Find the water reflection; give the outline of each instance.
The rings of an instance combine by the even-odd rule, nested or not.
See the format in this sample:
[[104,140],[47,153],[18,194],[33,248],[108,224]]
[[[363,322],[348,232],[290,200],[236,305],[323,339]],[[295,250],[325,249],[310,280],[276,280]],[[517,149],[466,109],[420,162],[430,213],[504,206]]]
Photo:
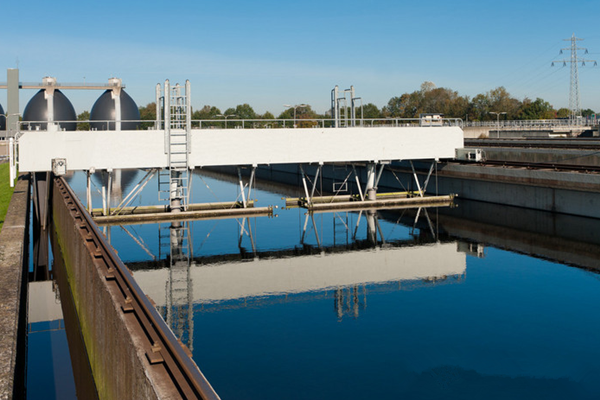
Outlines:
[[[108,235],[146,293],[150,295],[176,334],[193,350],[194,358],[222,398],[270,399],[339,398],[352,399],[375,398],[595,398],[600,390],[596,377],[600,372],[600,350],[595,333],[600,329],[600,316],[594,306],[600,301],[599,275],[556,263],[596,268],[600,265],[599,221],[461,201],[457,209],[417,210],[308,214],[302,209],[279,211],[278,217],[185,222],[180,224],[140,225],[107,228]],[[279,204],[279,194],[264,192],[256,196],[266,204]],[[205,177],[214,190],[220,183]]]
[[[297,209],[288,210],[275,219],[238,218],[226,221],[220,231],[235,229],[236,237],[229,235],[227,241],[221,238],[215,240],[223,250],[211,255],[206,243],[214,232],[214,227],[204,234],[212,221],[189,221],[147,226],[112,228],[111,240],[120,242],[122,232],[135,239],[133,232],[145,228],[145,237],[152,236],[147,230],[155,229],[158,243],[148,245],[141,237],[134,242],[151,258],[144,261],[128,261],[137,282],[152,299],[172,330],[191,350],[194,346],[194,312],[216,312],[222,309],[257,307],[284,301],[305,301],[314,297],[330,297],[334,312],[331,316],[340,319],[346,316],[357,318],[366,307],[368,291],[402,290],[407,285],[432,285],[448,281],[461,282],[466,273],[466,254],[458,251],[456,242],[440,242],[430,229],[424,231],[385,220],[380,221],[376,211],[313,214]],[[296,214],[301,222],[301,231],[296,235],[285,235],[279,228],[293,220]],[[269,230],[262,232],[263,223]],[[426,226],[431,227],[428,216]],[[193,237],[197,237],[198,243],[194,243]]]

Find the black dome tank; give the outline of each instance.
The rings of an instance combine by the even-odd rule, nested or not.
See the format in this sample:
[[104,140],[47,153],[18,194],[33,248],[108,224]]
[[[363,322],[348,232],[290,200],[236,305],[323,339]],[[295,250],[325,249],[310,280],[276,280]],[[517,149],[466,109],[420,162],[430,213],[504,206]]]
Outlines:
[[[112,96],[112,90],[106,90],[96,101],[93,106],[90,113],[90,123],[91,129],[100,130],[115,130],[115,122],[110,122],[115,120],[115,102]],[[121,88],[120,95],[121,121],[121,130],[134,130],[139,129],[140,123],[140,115],[138,107],[134,100]]]
[[[45,94],[46,89],[41,89],[37,94],[32,97],[25,108],[23,115],[23,121],[38,122],[29,125],[34,129],[47,130],[47,124],[40,121],[48,121],[48,103]],[[60,129],[70,131],[76,130],[76,124],[77,116],[73,106],[69,99],[59,90],[55,88],[53,103],[54,113],[53,120],[60,124]],[[75,121],[73,122],[61,122],[63,121]]]

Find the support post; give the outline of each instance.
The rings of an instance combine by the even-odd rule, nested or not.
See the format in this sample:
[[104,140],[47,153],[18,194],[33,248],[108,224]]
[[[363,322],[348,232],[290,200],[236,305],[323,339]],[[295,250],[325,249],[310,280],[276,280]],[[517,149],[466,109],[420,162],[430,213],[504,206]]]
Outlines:
[[187,149],[188,153],[191,153],[191,130],[192,126],[191,125],[192,118],[191,95],[191,84],[189,80],[186,80],[185,87],[185,92],[186,100],[185,98],[186,112],[186,125],[187,145]]
[[353,85],[351,85],[350,90],[351,108],[350,112],[351,126],[354,127],[355,125],[356,116],[355,109],[355,90]]
[[248,195],[248,201],[251,201],[251,196],[254,183],[255,176],[255,172],[257,167],[257,165],[253,165],[249,182]]
[[113,187],[112,189],[117,197],[122,197],[122,170],[120,169],[115,169],[113,175]]
[[423,192],[425,192],[427,188],[428,184],[436,163],[436,161],[434,160],[431,165],[426,179],[423,186]]
[[106,190],[105,177],[105,173],[106,172],[102,171],[102,186],[101,190],[102,198],[102,202],[103,216],[109,215],[107,214],[106,199]]
[[311,200],[308,189],[306,181],[306,175],[304,170],[302,167],[302,165],[300,165],[300,168],[302,176],[302,181],[304,189],[307,202],[310,204]]
[[168,160],[170,165],[170,127],[171,123],[170,114],[170,84],[168,79],[166,79],[164,85],[163,109],[164,115],[164,120],[165,142],[165,153],[168,154]]
[[242,199],[242,203],[244,208],[247,208],[247,203],[245,195],[245,189],[243,183],[242,177],[241,175],[241,171],[239,167],[237,167],[238,176]]
[[93,208],[92,207],[91,183],[91,174],[92,174],[90,170],[86,170],[87,180],[86,191],[86,195],[87,211],[91,213]]
[[177,213],[181,212],[181,180],[181,172],[171,170],[170,173],[172,177],[170,181],[170,213]]
[[162,119],[161,114],[161,107],[160,103],[161,97],[161,84],[157,83],[155,91],[156,91],[155,96],[156,94],[156,114],[155,129],[158,129],[157,130],[161,129],[161,123]]
[[367,199],[371,201],[376,200],[377,189],[375,185],[376,175],[376,168],[377,164],[372,162],[367,164],[367,180],[366,189]]
[[420,197],[424,197],[423,194],[416,172],[412,161],[410,161],[411,169],[412,167],[413,176],[417,186],[419,193]]
[[310,201],[312,204],[312,199],[314,196],[314,194],[318,180],[319,175],[321,171],[323,164],[321,163],[320,162],[316,172],[314,180],[313,185],[311,192]]
[[108,175],[107,194],[107,211],[106,215],[110,215],[111,203],[112,180],[112,170],[108,170]]
[[354,164],[352,164],[352,166],[355,178],[361,201],[364,201],[365,199],[364,195],[363,194],[361,186],[357,172]]
[[338,111],[339,111],[337,101],[339,88],[337,84],[332,91],[331,96],[331,107],[332,127],[336,128],[340,125],[338,125],[339,116]]
[[9,170],[10,188],[14,188],[15,184],[16,174],[15,156],[14,153],[15,153],[14,149],[15,145],[14,140],[11,136],[9,139]]

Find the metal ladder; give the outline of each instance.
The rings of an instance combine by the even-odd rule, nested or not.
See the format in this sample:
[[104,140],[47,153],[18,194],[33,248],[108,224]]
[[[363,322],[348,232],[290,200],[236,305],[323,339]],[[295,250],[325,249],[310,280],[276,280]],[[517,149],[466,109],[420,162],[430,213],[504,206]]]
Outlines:
[[189,163],[191,123],[190,84],[187,80],[184,88],[178,84],[171,88],[167,79],[164,88],[164,95],[162,99],[162,107],[164,115],[165,145],[165,152],[168,156],[168,167],[160,172],[158,181],[159,187],[159,201],[169,201],[170,206],[186,211],[189,203],[190,187],[191,180],[189,169]]

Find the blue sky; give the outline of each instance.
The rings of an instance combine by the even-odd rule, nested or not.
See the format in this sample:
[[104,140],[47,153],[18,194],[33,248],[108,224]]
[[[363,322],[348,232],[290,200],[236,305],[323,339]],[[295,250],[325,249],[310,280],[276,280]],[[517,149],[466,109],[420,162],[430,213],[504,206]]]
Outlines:
[[[331,89],[337,84],[343,89],[354,85],[358,96],[381,107],[392,97],[417,90],[423,81],[432,81],[439,87],[447,87],[471,97],[503,85],[518,99],[542,97],[556,108],[568,107],[570,69],[559,63],[551,68],[551,61],[570,57],[570,53],[559,54],[560,49],[571,44],[564,40],[572,35],[585,39],[580,45],[589,49],[586,58],[600,61],[600,2],[588,0],[473,1],[469,0],[413,2],[383,0],[378,2],[311,0],[292,2],[268,0],[215,2],[182,0],[177,3],[153,0],[142,2],[120,1],[87,2],[65,1],[47,2],[23,0],[2,5],[0,31],[3,41],[0,66],[5,69],[19,67],[21,82],[40,82],[43,76],[54,76],[61,82],[106,82],[112,76],[122,78],[128,92],[140,106],[154,101],[155,85],[168,79],[173,83],[191,80],[193,108],[214,105],[222,109],[248,102],[258,112],[270,111],[277,116],[284,109],[283,104],[310,103],[318,113],[328,109]],[[580,69],[581,107],[600,111],[600,68],[589,64]],[[78,112],[90,110],[99,92],[68,91],[68,95]],[[22,108],[33,95],[34,91],[21,91]],[[6,107],[6,92],[0,90],[0,104]]]

